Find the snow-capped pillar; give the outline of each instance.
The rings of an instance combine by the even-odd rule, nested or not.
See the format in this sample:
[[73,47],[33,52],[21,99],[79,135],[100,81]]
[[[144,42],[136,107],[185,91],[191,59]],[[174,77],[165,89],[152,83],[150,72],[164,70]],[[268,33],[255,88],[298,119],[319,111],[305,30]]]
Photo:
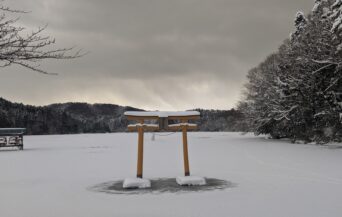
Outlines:
[[[184,164],[184,168],[185,176],[190,176],[189,162],[188,153],[188,149],[187,132],[187,125],[184,124],[182,127],[183,144],[183,148]],[[186,120],[182,120],[183,124],[184,123],[188,122]]]
[[140,122],[141,126],[138,126],[138,152],[137,169],[137,178],[142,178],[143,176],[143,146],[144,134],[144,130],[143,123],[144,125],[144,120],[141,120]]

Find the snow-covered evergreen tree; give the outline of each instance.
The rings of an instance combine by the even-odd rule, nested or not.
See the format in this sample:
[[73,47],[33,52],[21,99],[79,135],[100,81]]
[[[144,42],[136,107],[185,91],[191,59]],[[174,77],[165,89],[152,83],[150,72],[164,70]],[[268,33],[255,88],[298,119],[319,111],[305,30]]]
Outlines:
[[299,11],[298,11],[295,17],[295,21],[294,19],[295,24],[295,28],[296,28],[295,32],[291,34],[290,38],[292,39],[290,40],[295,40],[297,37],[301,35],[301,34],[304,30],[307,24],[307,20],[303,12]]
[[276,54],[272,55],[257,67],[251,70],[248,75],[248,83],[246,87],[246,98],[244,102],[243,112],[253,121],[254,133],[259,134],[269,134],[275,138],[287,137],[296,140],[315,141],[319,143],[342,139],[341,108],[342,78],[342,56],[340,50],[341,42],[341,10],[342,0],[316,0],[312,13],[306,18],[302,12],[297,13],[295,19],[295,32],[291,35],[291,39],[285,41]]
[[339,39],[337,47],[337,52],[342,52],[342,39],[341,41],[342,33],[342,0],[336,0],[336,2],[332,5],[332,9],[331,13],[329,17],[332,20],[333,24],[331,30],[332,32],[336,34],[336,38],[337,40]]

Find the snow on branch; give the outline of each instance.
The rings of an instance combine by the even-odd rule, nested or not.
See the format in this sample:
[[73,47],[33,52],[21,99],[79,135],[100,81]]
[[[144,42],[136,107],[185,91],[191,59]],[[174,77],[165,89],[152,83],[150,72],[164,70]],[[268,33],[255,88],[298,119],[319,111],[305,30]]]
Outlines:
[[289,109],[285,111],[280,111],[278,110],[274,112],[278,113],[282,113],[279,115],[282,115],[278,118],[275,118],[276,121],[280,121],[284,119],[290,120],[290,118],[288,118],[288,115],[295,109],[299,107],[300,106],[296,105],[294,106],[293,106]]
[[331,63],[329,64],[328,64],[318,69],[313,72],[312,71],[312,75],[313,75],[321,71],[334,65],[336,65]]
[[338,65],[341,63],[334,62],[330,60],[319,60],[311,59],[312,62],[320,64],[327,64]]
[[322,0],[316,0],[314,6],[312,10],[312,12],[316,13],[321,5],[322,4]]

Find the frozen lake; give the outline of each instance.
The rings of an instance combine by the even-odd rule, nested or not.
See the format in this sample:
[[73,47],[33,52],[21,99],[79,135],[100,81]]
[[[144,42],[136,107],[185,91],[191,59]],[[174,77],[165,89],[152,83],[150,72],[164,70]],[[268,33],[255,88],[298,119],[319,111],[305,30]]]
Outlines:
[[[286,141],[276,141],[250,135],[241,135],[237,133],[189,133],[189,153],[191,174],[224,180],[234,184],[222,190],[185,192],[175,193],[171,192],[122,195],[94,191],[90,189],[99,184],[136,176],[137,135],[133,133],[110,134],[61,135],[55,136],[28,136],[24,137],[25,151],[0,150],[0,217],[114,217],[134,216],[207,217],[248,216],[269,217],[281,216],[302,217],[342,216],[342,147],[335,145],[329,147],[313,145],[293,144]],[[151,134],[145,134],[144,177],[149,179],[172,178],[183,174],[183,163],[181,133],[168,136],[157,136],[155,141],[151,141]]]

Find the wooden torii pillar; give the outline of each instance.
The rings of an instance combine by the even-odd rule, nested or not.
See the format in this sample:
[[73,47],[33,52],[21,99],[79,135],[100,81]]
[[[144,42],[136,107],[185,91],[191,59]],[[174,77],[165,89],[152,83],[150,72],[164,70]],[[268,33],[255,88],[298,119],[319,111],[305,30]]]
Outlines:
[[[193,130],[197,129],[197,125],[189,123],[189,120],[196,120],[200,118],[200,113],[196,111],[190,111],[186,112],[125,112],[125,116],[126,116],[128,120],[132,120],[138,122],[135,124],[128,125],[128,131],[138,131],[138,147],[137,170],[137,178],[143,178],[143,151],[144,147],[143,143],[144,137],[144,132],[153,132],[157,131],[165,132],[170,131],[174,132],[178,131],[182,131],[183,145],[184,168],[184,172],[185,176],[190,176],[190,170],[188,152],[188,143],[187,134],[188,130]],[[158,124],[146,124],[145,121],[147,120],[154,120],[158,122]],[[168,125],[168,120],[175,120],[181,123]]]

